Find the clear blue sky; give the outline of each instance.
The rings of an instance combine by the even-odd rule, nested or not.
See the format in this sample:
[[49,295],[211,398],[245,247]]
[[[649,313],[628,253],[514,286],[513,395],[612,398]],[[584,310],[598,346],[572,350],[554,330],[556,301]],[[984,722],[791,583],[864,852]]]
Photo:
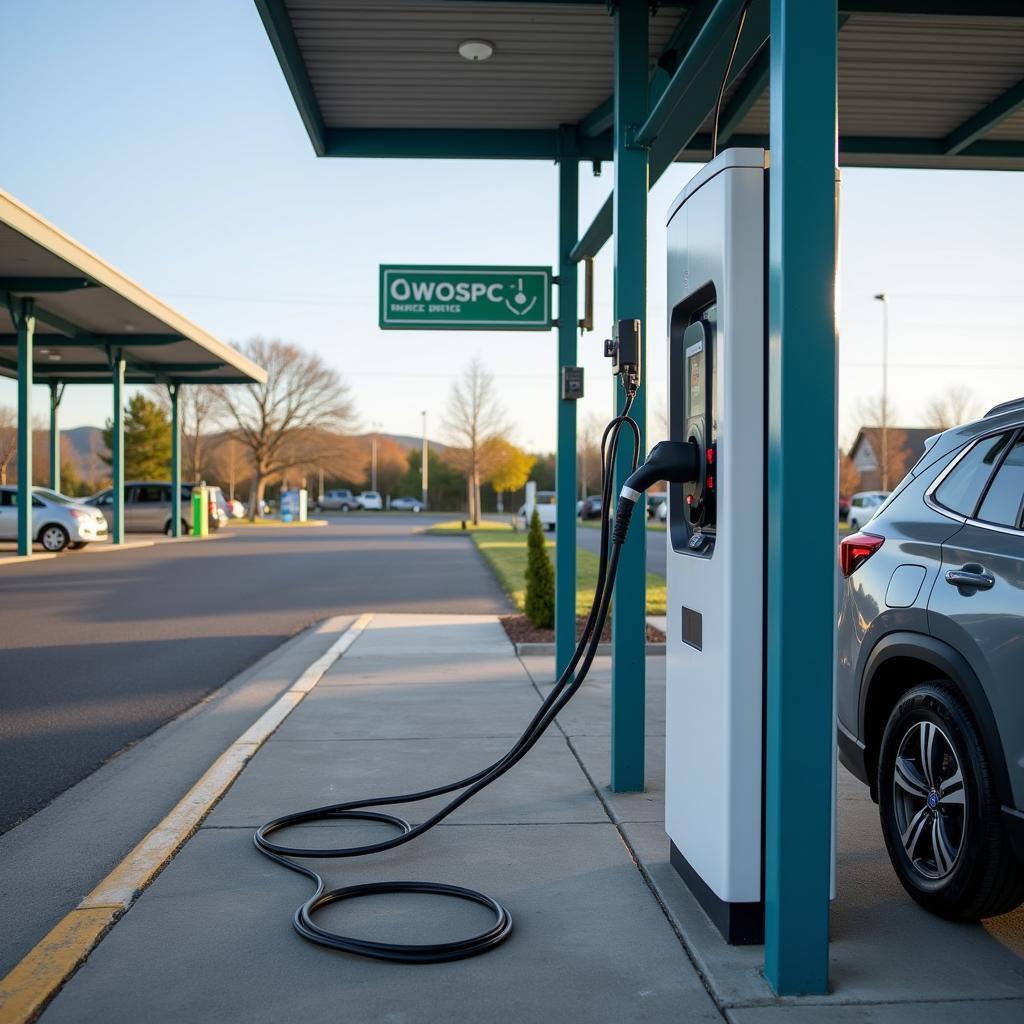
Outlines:
[[[8,10],[0,77],[5,112],[0,137],[0,186],[225,341],[276,335],[320,352],[349,381],[365,427],[416,435],[425,408],[437,438],[451,380],[476,353],[493,370],[520,443],[549,450],[555,443],[555,334],[379,332],[376,315],[377,266],[380,262],[555,263],[556,167],[542,163],[316,160],[251,0],[33,0]],[[979,409],[1024,393],[1021,320],[1024,315],[1024,174],[999,172],[844,170],[841,203],[840,350],[840,434],[852,437],[858,404],[880,391],[881,309],[871,295],[884,290],[891,298],[890,390],[899,421],[915,426],[929,397],[959,384],[971,388]],[[672,198],[697,168],[684,164],[671,169],[650,194],[649,324],[651,434],[662,430],[657,413],[664,408],[664,214]],[[612,398],[600,341],[611,318],[611,254],[608,246],[597,262],[597,330],[580,341],[588,393],[580,414],[606,417]],[[110,414],[108,388],[69,389],[64,406],[64,425],[99,424]],[[587,224],[611,187],[612,168],[601,179],[582,171],[582,222]],[[1,381],[0,404],[15,404],[14,386]],[[37,388],[37,409],[45,412],[45,392]]]

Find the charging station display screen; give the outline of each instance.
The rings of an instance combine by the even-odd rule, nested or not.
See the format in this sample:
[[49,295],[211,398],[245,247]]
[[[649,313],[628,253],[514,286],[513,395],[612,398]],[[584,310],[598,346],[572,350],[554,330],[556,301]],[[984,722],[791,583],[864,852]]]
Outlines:
[[689,406],[691,410],[704,409],[705,399],[705,370],[706,362],[703,357],[704,341],[699,341],[692,345],[686,350],[687,362],[687,375],[689,383]]

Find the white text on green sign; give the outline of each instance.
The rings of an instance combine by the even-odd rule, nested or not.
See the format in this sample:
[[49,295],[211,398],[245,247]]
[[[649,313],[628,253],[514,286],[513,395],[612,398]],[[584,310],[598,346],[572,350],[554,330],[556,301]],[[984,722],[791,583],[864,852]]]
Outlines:
[[387,329],[545,330],[551,327],[551,269],[543,267],[449,266],[416,266],[382,265],[380,269],[380,327]]

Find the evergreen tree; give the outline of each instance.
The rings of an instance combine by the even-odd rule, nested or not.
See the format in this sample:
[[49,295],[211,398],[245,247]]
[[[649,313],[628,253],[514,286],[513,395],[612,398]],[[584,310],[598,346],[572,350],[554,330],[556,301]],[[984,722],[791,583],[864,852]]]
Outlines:
[[[169,479],[171,455],[170,421],[167,412],[157,403],[140,393],[132,396],[124,412],[124,465],[125,479],[145,480],[149,479],[160,480]],[[113,423],[108,419],[103,434],[103,441],[109,452],[113,449]],[[112,455],[102,455],[108,465],[112,465]]]
[[531,518],[527,542],[527,566],[525,574],[526,585],[525,614],[533,626],[539,628],[554,628],[554,574],[552,565],[546,549],[545,537],[536,507]]

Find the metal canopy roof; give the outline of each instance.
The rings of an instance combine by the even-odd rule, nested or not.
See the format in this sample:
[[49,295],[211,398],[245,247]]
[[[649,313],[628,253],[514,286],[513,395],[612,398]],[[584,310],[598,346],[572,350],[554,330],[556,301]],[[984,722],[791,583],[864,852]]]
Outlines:
[[0,376],[17,377],[17,338],[7,299],[34,298],[36,320],[33,369],[35,382],[111,383],[110,352],[122,352],[126,361],[125,382],[230,383],[264,382],[265,372],[234,349],[200,329],[6,193],[0,190]]
[[[610,159],[613,25],[602,0],[255,0],[317,154],[331,156],[557,158],[567,144],[583,159]],[[849,165],[1024,169],[1024,2],[1010,0],[838,0],[841,29],[838,46],[840,162]],[[765,145],[768,126],[768,50],[755,48],[737,65],[723,115],[722,134],[734,144]],[[651,20],[652,97],[686,54],[714,6],[713,0],[661,2]],[[704,161],[709,155],[710,105],[699,114],[678,159]],[[471,63],[457,55],[458,42],[479,37],[494,43],[495,53],[487,62]],[[767,3],[754,0],[745,32],[767,36]]]

